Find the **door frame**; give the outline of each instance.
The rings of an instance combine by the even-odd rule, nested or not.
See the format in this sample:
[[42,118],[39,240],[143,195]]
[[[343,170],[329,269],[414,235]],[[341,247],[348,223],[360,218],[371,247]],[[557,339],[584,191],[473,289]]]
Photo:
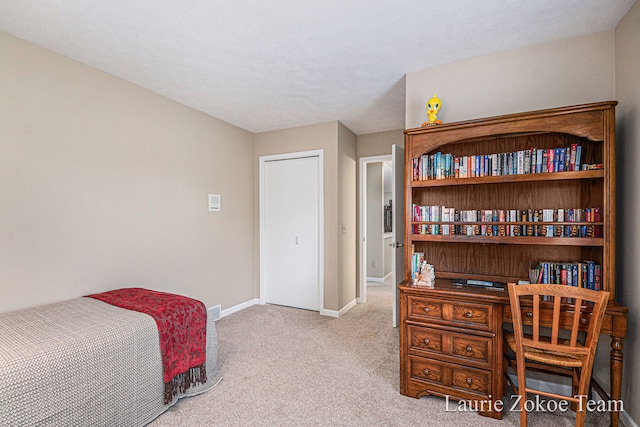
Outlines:
[[266,262],[265,258],[266,250],[266,234],[265,187],[265,164],[270,161],[287,160],[310,157],[318,157],[318,222],[318,246],[318,301],[319,313],[323,316],[325,311],[324,306],[324,172],[323,149],[306,151],[286,153],[262,156],[259,157],[259,237],[260,241],[259,246],[259,263],[260,272],[259,276],[260,294],[260,304],[265,305],[266,281]]
[[358,274],[359,290],[358,303],[365,303],[367,298],[367,277],[366,273],[367,261],[367,245],[365,240],[366,236],[367,225],[366,204],[367,164],[372,163],[384,162],[392,160],[392,154],[383,155],[364,157],[359,158],[359,214],[359,232],[358,237],[359,255],[359,262],[360,270]]

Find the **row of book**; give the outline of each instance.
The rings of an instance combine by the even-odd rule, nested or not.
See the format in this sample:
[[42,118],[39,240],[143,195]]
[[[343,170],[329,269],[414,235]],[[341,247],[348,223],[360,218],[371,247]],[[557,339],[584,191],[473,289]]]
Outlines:
[[581,262],[564,263],[544,262],[540,262],[536,268],[530,271],[530,281],[533,283],[550,284],[560,284],[595,290],[601,290],[602,279],[601,272],[601,266],[593,261],[585,261]]
[[412,230],[413,234],[480,236],[522,236],[545,237],[603,237],[602,213],[601,208],[555,209],[533,209],[517,210],[513,209],[473,210],[458,210],[454,208],[436,205],[424,206],[413,204],[413,219]]
[[438,152],[433,154],[425,154],[413,159],[412,168],[412,177],[413,181],[453,178],[463,178],[557,172],[574,171],[603,168],[601,164],[582,164],[582,145],[572,144],[568,147],[544,149],[534,148],[512,152],[492,154],[463,156],[455,156],[451,154]]

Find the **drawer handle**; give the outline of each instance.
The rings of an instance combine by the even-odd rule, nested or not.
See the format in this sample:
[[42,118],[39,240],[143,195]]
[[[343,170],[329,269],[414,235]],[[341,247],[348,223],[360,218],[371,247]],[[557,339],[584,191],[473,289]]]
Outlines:
[[425,307],[424,310],[424,312],[428,313],[430,310],[430,308],[429,307]]
[[470,318],[474,315],[473,314],[472,312],[466,312],[465,315],[465,317]]
[[429,338],[425,338],[424,341],[424,342],[427,346],[428,344],[429,346],[430,340]]
[[471,346],[467,346],[466,349],[467,352],[472,352],[472,348]]
[[586,325],[590,322],[589,321],[587,318],[583,317],[581,317],[580,322],[582,325]]
[[466,382],[468,385],[472,385],[472,379],[469,377],[466,378]]
[[430,370],[427,368],[424,369],[424,374],[427,375],[431,374],[430,373]]
[[531,318],[533,317],[533,313],[529,311],[528,310],[525,314],[525,315],[527,318]]

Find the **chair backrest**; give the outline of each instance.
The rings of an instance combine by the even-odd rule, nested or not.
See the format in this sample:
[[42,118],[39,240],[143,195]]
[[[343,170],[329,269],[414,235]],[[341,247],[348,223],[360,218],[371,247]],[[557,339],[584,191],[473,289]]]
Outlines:
[[[518,285],[510,282],[508,286],[516,344],[553,352],[587,356],[592,360],[594,355],[609,295],[607,291],[597,291],[565,285],[539,284]],[[551,328],[551,335],[545,340],[540,333],[541,323],[541,298],[545,307],[550,306],[552,311]],[[532,325],[532,333],[531,337],[523,335],[523,325],[521,299],[532,296],[532,309],[527,311],[525,323]],[[581,327],[587,327],[585,340],[583,345],[578,345],[578,338]],[[570,332],[570,338],[563,340],[559,330],[566,330]],[[550,325],[545,319],[544,326]]]

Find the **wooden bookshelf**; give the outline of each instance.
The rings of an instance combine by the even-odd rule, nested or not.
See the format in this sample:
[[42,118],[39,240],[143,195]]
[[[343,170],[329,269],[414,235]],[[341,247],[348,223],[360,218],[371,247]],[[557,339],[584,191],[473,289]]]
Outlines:
[[[615,172],[614,101],[517,114],[407,130],[405,134],[405,211],[406,215],[405,280],[411,280],[412,251],[424,253],[427,261],[434,266],[436,277],[462,275],[469,277],[475,275],[528,279],[528,272],[542,260],[563,263],[593,261],[601,266],[601,287],[610,292],[611,301],[615,298]],[[449,206],[459,210],[512,209],[516,210],[565,209],[597,207],[601,209],[601,221],[590,223],[601,228],[602,237],[482,236],[412,234],[413,225],[420,223],[447,225],[461,224],[461,222],[415,222],[412,213],[414,204],[425,206]],[[537,149],[564,148],[579,144],[582,150],[582,164],[598,164],[600,169],[455,178],[413,180],[413,159],[439,152],[459,156],[487,155]],[[536,222],[531,225],[569,225],[565,222]],[[511,221],[500,225],[529,225],[522,221]],[[494,225],[490,221],[463,224]]]

